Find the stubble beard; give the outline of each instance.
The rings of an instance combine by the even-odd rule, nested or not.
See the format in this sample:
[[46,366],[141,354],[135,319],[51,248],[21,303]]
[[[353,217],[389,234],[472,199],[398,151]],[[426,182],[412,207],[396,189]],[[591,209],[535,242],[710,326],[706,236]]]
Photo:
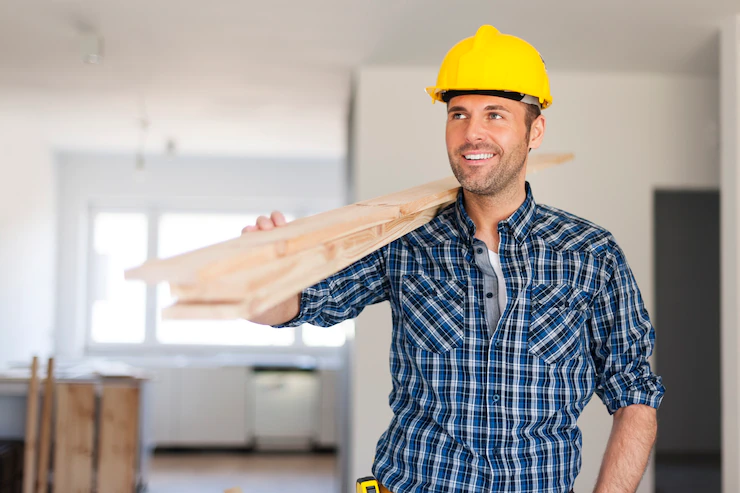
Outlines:
[[[491,145],[483,147],[466,144],[457,149],[455,156],[448,154],[449,161],[454,175],[465,191],[478,195],[485,196],[496,196],[509,189],[518,185],[518,177],[525,165],[528,152],[528,138],[521,142],[518,146],[507,153],[503,153],[502,149],[495,145]],[[483,174],[484,170],[466,168],[462,154],[472,152],[495,153],[499,159],[498,163],[489,168]]]

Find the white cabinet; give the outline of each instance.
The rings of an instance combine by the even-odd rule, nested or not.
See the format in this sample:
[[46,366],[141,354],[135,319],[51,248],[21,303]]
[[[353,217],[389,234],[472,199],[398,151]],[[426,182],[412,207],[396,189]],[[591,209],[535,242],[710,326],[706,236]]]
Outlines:
[[338,372],[334,370],[321,370],[319,373],[319,380],[320,384],[319,393],[318,412],[316,418],[316,431],[314,439],[316,446],[326,448],[336,447],[338,443],[338,428],[339,424],[338,413]]
[[249,422],[245,418],[248,414],[247,399],[249,372],[243,366],[232,368],[188,368],[158,369],[154,370],[153,393],[153,428],[154,441],[157,446],[245,446],[251,439],[251,431],[248,427]]
[[149,370],[152,376],[150,393],[151,397],[151,415],[152,436],[153,442],[157,445],[167,446],[175,443],[176,439],[176,429],[178,418],[175,414],[175,403],[177,382],[176,382],[178,370],[166,368],[158,368]]
[[246,413],[247,373],[246,368],[186,368],[178,370],[180,378],[180,387],[179,398],[176,402],[180,418],[177,443],[181,445],[242,446],[251,438],[245,418]]
[[261,448],[282,449],[306,448],[310,446],[333,447],[337,446],[337,372],[332,370],[306,372],[298,370],[282,371],[255,371],[248,367],[228,367],[208,368],[186,367],[182,368],[156,368],[150,370],[153,376],[151,384],[151,420],[153,443],[160,447],[246,447],[254,444]]
[[254,372],[254,394],[255,398],[254,427],[257,448],[309,448],[314,440],[318,397],[319,381],[316,373],[292,370],[282,371],[263,370]]

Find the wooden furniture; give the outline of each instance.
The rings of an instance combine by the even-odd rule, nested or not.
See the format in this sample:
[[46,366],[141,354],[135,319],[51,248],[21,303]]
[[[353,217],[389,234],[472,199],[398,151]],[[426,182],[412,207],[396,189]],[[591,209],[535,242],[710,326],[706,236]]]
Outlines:
[[138,449],[138,411],[140,404],[140,397],[138,388],[111,383],[103,385],[100,416],[98,446],[97,493],[129,493],[133,491],[136,483],[135,466]]
[[38,425],[38,402],[39,398],[38,383],[38,358],[34,356],[32,361],[27,402],[24,453],[24,462],[23,493],[33,493],[35,485],[36,459],[36,445]]
[[[0,397],[13,399],[23,395],[27,402],[24,440],[23,493],[48,493],[50,486],[53,493],[135,493],[145,487],[144,460],[150,454],[142,437],[142,391],[147,378],[141,373],[125,375],[96,373],[88,368],[69,368],[54,377],[54,362],[50,360],[43,392],[39,389],[38,362],[35,357],[31,368],[14,370],[0,373]],[[43,409],[41,415],[41,433],[37,433],[39,418],[38,400],[43,394]],[[6,431],[8,422],[16,422],[15,417],[4,415]],[[50,452],[54,454],[52,471],[49,467]]]
[[[150,283],[169,282],[172,294],[178,298],[177,303],[163,311],[163,317],[175,319],[219,319],[250,318],[294,296],[307,287],[337,272],[374,251],[429,222],[439,210],[456,200],[459,184],[453,176],[417,187],[297,220],[281,228],[245,234],[238,238],[170,258],[153,260],[126,272],[126,279],[143,280]],[[527,172],[540,170],[573,159],[573,154],[531,155]]]
[[44,390],[44,394],[41,423],[37,482],[36,493],[48,493],[48,474],[51,444],[51,426],[54,397],[54,358],[49,358],[47,365],[47,375]]
[[54,472],[53,493],[77,492],[81,493],[92,491],[93,453],[95,406],[95,388],[93,383],[59,383],[56,389],[56,408],[54,458]]

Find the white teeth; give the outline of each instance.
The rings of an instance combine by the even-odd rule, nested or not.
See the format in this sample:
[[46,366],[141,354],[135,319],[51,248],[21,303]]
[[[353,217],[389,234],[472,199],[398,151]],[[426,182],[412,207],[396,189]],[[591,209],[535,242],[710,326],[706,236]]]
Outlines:
[[473,154],[471,155],[464,155],[465,158],[469,160],[481,160],[493,158],[494,154]]

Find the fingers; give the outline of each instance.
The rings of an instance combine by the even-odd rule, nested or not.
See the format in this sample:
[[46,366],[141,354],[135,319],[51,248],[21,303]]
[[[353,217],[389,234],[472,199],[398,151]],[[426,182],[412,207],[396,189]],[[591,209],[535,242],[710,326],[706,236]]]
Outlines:
[[256,224],[259,230],[272,230],[275,226],[275,225],[272,220],[272,219],[266,216],[259,216],[257,219]]
[[271,213],[271,218],[275,226],[282,226],[286,224],[287,222],[283,214],[279,211],[275,211]]
[[287,222],[283,214],[278,211],[273,211],[270,217],[264,216],[259,216],[256,221],[256,225],[248,225],[242,229],[242,234],[258,231],[265,231],[274,229],[276,227],[285,226]]

